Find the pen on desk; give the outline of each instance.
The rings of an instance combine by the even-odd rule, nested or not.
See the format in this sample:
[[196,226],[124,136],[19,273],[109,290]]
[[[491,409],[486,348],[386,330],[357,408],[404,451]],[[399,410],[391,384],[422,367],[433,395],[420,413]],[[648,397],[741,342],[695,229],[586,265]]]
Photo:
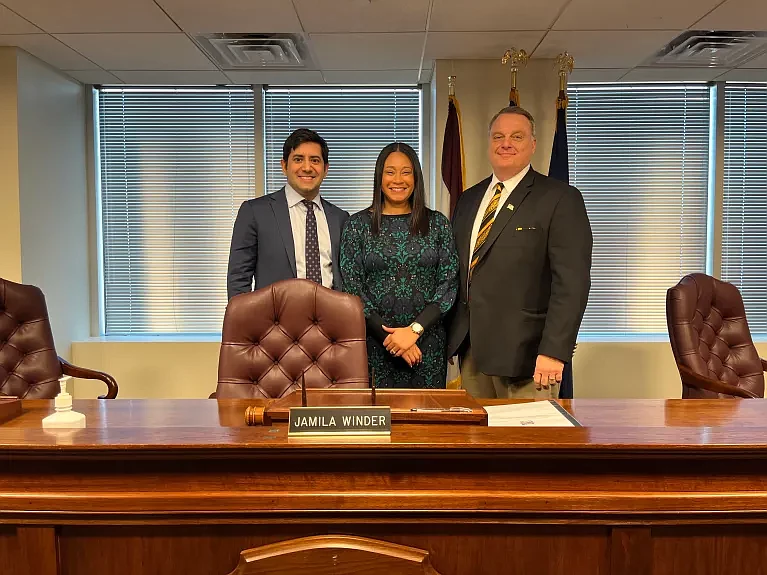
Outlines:
[[462,407],[452,407],[448,408],[411,408],[411,412],[453,412],[470,413],[474,411],[470,408]]

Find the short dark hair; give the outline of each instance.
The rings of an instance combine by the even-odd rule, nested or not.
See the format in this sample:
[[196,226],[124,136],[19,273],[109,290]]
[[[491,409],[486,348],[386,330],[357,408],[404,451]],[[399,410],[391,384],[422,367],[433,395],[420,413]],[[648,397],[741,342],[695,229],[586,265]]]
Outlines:
[[528,119],[531,126],[531,134],[534,139],[536,137],[535,120],[531,113],[519,106],[509,106],[502,109],[493,116],[488,126],[488,134],[492,132],[492,127],[498,117],[505,114],[520,115]]
[[287,162],[291,153],[302,144],[307,143],[316,143],[320,145],[323,160],[326,165],[328,163],[329,149],[326,141],[315,131],[305,128],[299,128],[291,133],[286,140],[283,146],[283,160]]
[[429,230],[429,220],[428,211],[425,204],[425,187],[424,178],[418,156],[412,147],[402,142],[395,142],[384,147],[377,158],[374,174],[374,194],[371,208],[372,212],[371,217],[372,221],[371,230],[372,235],[378,236],[380,232],[383,209],[384,196],[382,188],[383,174],[387,157],[394,152],[400,152],[406,155],[413,166],[414,180],[414,190],[410,198],[411,212],[409,219],[409,231],[411,236],[417,235],[426,236]]

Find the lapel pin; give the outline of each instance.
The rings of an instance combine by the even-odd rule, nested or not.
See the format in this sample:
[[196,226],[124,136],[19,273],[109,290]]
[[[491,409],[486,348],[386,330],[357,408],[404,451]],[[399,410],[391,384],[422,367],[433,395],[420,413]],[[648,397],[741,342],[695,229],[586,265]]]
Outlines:
[[513,204],[509,204],[508,206],[507,204],[507,208],[511,211],[515,211],[513,210],[515,209]]

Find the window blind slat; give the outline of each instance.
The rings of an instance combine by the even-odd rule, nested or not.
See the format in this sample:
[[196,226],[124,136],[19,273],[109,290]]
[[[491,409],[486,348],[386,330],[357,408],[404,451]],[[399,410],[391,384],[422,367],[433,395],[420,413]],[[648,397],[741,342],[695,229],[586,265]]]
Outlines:
[[767,338],[767,84],[750,84],[726,83],[725,88],[725,143],[722,254],[722,279],[738,286],[744,301],[748,323],[753,337]]
[[568,87],[569,105],[567,112],[570,180],[583,193],[594,235],[592,287],[580,334],[582,339],[646,338],[666,334],[665,291],[687,273],[705,271],[708,199],[710,90],[707,86],[691,84],[648,85],[572,85]]
[[420,158],[421,94],[417,88],[357,89],[266,88],[264,95],[264,111],[265,183],[267,193],[275,192],[284,185],[285,179],[281,169],[282,149],[285,140],[294,129],[305,127],[315,130],[329,143],[329,172],[321,187],[322,197],[352,214],[371,205],[375,161],[382,148],[391,142],[402,141],[412,146]]
[[254,195],[254,97],[251,89],[169,89],[109,88],[98,91],[100,191],[103,262],[105,334],[110,335],[138,334],[219,333],[226,302],[226,269],[233,222],[240,204]]

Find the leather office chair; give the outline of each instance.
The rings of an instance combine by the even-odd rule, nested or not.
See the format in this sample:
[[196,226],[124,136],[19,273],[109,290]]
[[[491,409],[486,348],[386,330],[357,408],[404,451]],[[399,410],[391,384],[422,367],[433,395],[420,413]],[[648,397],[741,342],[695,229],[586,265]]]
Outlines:
[[674,287],[667,291],[666,314],[671,345],[683,385],[682,398],[755,398],[764,396],[764,372],[767,368],[767,361],[760,359],[753,343],[746,319],[744,305],[737,287],[704,274],[697,273],[686,276]]
[[253,292],[235,296],[229,301],[224,318],[218,370],[217,398],[279,398],[300,387],[301,375],[305,376],[307,388],[343,387],[348,388],[369,387],[365,322],[361,300],[355,296],[331,290],[305,279],[290,279],[278,282]]
[[59,392],[58,379],[63,375],[87,379],[99,379],[107,385],[107,394],[100,399],[114,399],[118,393],[118,383],[108,374],[74,366],[57,356],[44,295],[36,286],[19,284],[0,278],[0,394],[20,397],[26,399],[47,399],[55,397]]
[[367,575],[440,575],[430,564],[429,553],[419,549],[361,537],[336,535],[326,535],[295,539],[267,545],[241,552],[238,567],[229,575],[254,575],[264,573],[276,575],[353,575],[363,572]]

